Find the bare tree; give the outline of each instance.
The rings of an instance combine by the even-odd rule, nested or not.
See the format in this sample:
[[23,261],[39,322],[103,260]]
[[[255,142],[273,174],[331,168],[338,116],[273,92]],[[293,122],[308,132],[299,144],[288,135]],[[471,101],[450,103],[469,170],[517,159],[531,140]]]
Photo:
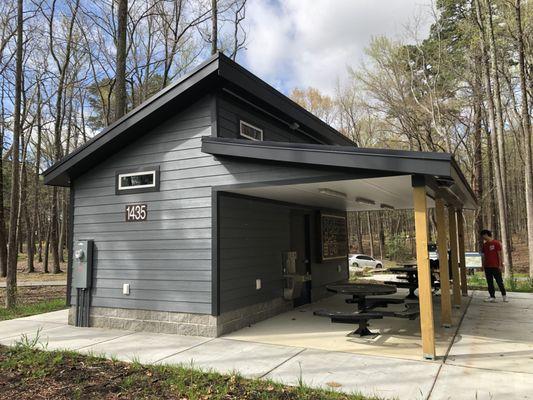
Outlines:
[[116,120],[123,116],[126,112],[127,97],[126,86],[126,67],[127,45],[126,40],[128,9],[128,0],[118,0],[118,13],[116,45],[115,88],[114,98],[115,100],[115,120]]
[[18,259],[17,226],[17,213],[19,206],[19,152],[20,138],[22,129],[21,122],[22,89],[23,75],[23,23],[24,17],[23,0],[18,0],[17,5],[17,40],[15,82],[14,119],[12,147],[12,166],[11,181],[9,233],[7,276],[6,277],[6,308],[12,308],[16,306],[17,282],[17,263]]
[[217,0],[211,0],[211,54],[213,55],[217,53],[218,49],[218,7]]
[[525,197],[526,205],[529,258],[529,275],[533,279],[533,190],[532,186],[533,182],[532,163],[531,134],[531,124],[528,98],[525,55],[524,34],[522,26],[521,5],[521,0],[516,0],[514,5],[516,28],[517,29],[516,40],[518,51],[520,86],[521,110],[521,118],[523,134],[524,156]]

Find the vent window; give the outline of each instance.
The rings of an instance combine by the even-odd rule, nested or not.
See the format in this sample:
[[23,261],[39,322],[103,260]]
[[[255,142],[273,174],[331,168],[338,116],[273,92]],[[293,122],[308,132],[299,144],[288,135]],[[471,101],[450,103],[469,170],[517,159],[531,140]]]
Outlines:
[[159,191],[159,168],[154,167],[146,170],[131,172],[125,171],[117,172],[116,177],[116,190],[117,194],[137,193]]
[[240,136],[245,137],[251,140],[260,141],[264,140],[263,139],[263,130],[253,125],[241,120],[240,123]]

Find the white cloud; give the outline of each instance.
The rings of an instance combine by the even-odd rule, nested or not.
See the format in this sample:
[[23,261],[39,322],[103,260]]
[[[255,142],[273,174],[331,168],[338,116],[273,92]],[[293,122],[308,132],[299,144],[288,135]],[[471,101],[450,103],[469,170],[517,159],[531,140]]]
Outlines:
[[[249,0],[247,7],[247,19],[248,41],[247,50],[243,52],[240,61],[253,72],[280,90],[287,92],[296,87],[315,87],[327,93],[333,93],[337,80],[346,76],[348,66],[356,66],[363,60],[365,48],[373,36],[384,35],[398,38],[404,36],[405,26],[411,23],[416,15],[429,14],[431,1],[425,0]],[[427,17],[422,25],[422,34],[427,32],[430,21]]]

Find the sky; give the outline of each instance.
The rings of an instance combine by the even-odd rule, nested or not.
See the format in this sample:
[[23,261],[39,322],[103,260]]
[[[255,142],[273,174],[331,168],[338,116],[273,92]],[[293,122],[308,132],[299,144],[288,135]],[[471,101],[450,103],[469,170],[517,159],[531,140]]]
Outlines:
[[348,67],[357,67],[364,59],[364,51],[373,37],[383,35],[411,42],[412,35],[406,33],[408,27],[416,26],[419,37],[427,33],[431,22],[431,0],[248,0],[247,6],[246,23],[248,38],[246,49],[239,58],[240,63],[264,80],[286,94],[296,87],[303,88],[314,87],[330,95],[334,93],[337,82],[346,79]]

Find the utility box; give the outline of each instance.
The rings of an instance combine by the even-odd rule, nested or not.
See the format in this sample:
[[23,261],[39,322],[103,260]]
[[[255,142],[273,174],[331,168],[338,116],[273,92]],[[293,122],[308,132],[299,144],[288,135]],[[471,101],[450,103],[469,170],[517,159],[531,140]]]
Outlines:
[[74,243],[73,253],[72,274],[72,287],[76,289],[86,289],[91,288],[93,261],[93,248],[94,244],[93,240],[79,240]]

